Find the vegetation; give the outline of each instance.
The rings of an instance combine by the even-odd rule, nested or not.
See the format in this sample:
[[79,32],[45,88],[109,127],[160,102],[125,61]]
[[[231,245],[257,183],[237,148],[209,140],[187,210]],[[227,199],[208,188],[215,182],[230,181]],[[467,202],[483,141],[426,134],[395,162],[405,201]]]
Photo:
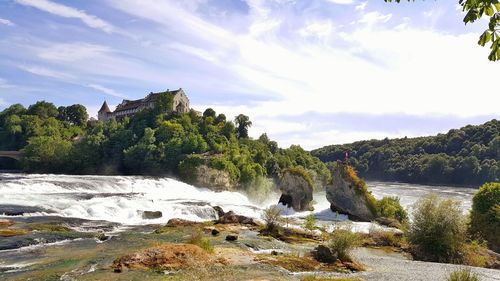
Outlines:
[[303,227],[308,230],[311,231],[315,230],[316,228],[316,220],[314,216],[314,214],[308,214],[304,219]]
[[431,195],[417,201],[414,207],[413,222],[410,227],[409,234],[409,241],[413,248],[413,253],[418,259],[442,262],[457,262],[458,257],[466,238],[466,217],[462,213],[459,203],[450,199],[442,200],[435,195]]
[[[249,138],[248,132],[251,122],[247,116],[239,114],[234,123],[226,120],[226,116],[208,108],[201,117],[194,111],[181,114],[166,111],[172,101],[168,94],[164,94],[155,108],[142,110],[131,118],[115,119],[104,122],[93,120],[87,121],[88,115],[84,106],[78,105],[57,108],[54,104],[43,101],[38,102],[27,109],[18,103],[0,112],[0,150],[22,150],[24,154],[20,167],[28,172],[40,172],[82,174],[125,174],[170,175],[179,176],[188,181],[193,179],[193,171],[200,165],[227,172],[235,186],[253,192],[270,189],[270,185],[266,178],[279,178],[285,169],[292,167],[300,167],[309,176],[311,184],[319,186],[327,182],[330,176],[325,164],[299,146],[292,146],[287,149],[278,148],[277,142],[270,140],[265,133],[256,140]],[[16,165],[13,159],[1,158],[0,168],[12,168]]]
[[498,252],[500,249],[500,239],[499,235],[500,231],[500,182],[494,183],[487,183],[481,186],[478,192],[474,195],[471,213],[470,229],[469,230],[471,234],[477,238],[487,240],[489,245],[493,250]]
[[204,236],[203,232],[199,229],[195,229],[192,233],[188,242],[188,244],[192,244],[198,246],[204,250],[209,253],[213,253],[214,252],[214,248],[211,242],[208,238]]
[[479,281],[479,277],[475,274],[470,271],[470,269],[464,269],[456,271],[455,271],[451,273],[447,279],[447,281]]
[[276,206],[272,206],[264,210],[263,218],[266,224],[266,229],[270,234],[279,230],[280,224],[283,220],[281,209]]
[[[490,52],[488,59],[492,61],[500,60],[500,36],[498,32],[500,29],[500,2],[497,0],[459,0],[459,4],[462,8],[463,11],[467,12],[463,20],[465,24],[474,22],[485,16],[489,17],[488,29],[486,29],[479,39],[478,44],[484,47],[488,43],[491,41]],[[385,2],[396,2],[398,3],[402,0],[385,0]],[[409,2],[416,0],[408,0]]]
[[329,247],[338,254],[338,258],[342,261],[352,261],[350,254],[352,250],[360,245],[360,238],[358,234],[352,232],[351,229],[347,229],[337,228],[332,232],[330,236]]
[[404,224],[408,222],[408,215],[405,209],[401,206],[400,201],[398,197],[384,197],[380,200],[378,200],[376,204],[377,214],[380,217],[388,218],[392,219],[396,219],[399,223]]
[[480,185],[486,182],[500,182],[500,121],[494,119],[481,125],[475,126],[469,125],[459,129],[454,129],[445,134],[427,137],[360,141],[349,144],[328,146],[312,151],[313,155],[325,162],[344,161],[346,151],[349,153],[348,163],[354,167],[362,177],[370,179],[416,183],[470,185]]

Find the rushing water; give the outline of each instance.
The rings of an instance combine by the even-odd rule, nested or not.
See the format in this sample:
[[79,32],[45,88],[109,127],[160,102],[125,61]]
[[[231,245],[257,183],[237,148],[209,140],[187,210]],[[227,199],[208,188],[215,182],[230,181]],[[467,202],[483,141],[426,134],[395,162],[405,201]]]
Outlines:
[[[277,197],[270,198],[268,202],[258,204],[254,203],[242,193],[234,192],[214,192],[204,188],[199,188],[168,178],[154,178],[131,176],[92,176],[0,174],[0,208],[14,205],[19,206],[34,207],[23,216],[34,216],[55,215],[65,217],[72,217],[91,220],[102,220],[129,225],[156,223],[165,223],[172,218],[179,218],[197,221],[214,220],[217,216],[212,206],[219,206],[227,211],[231,210],[239,214],[256,218],[260,218],[264,208],[277,202]],[[369,188],[375,197],[380,198],[384,196],[396,196],[400,197],[402,205],[408,207],[425,194],[434,192],[442,197],[458,199],[462,202],[465,211],[470,207],[473,189],[438,186],[432,186],[377,182],[368,182]],[[318,219],[325,221],[339,219],[334,213],[329,210],[329,205],[324,192],[318,192],[314,194],[315,206],[315,213]],[[143,219],[143,211],[162,211],[163,217],[156,219]],[[285,214],[300,217],[306,214],[286,210]]]

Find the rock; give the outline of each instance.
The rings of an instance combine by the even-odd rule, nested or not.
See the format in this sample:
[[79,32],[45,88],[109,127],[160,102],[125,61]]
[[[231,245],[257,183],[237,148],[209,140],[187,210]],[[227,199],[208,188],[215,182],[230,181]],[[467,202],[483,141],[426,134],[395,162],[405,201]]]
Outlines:
[[176,218],[172,218],[167,222],[167,226],[169,227],[184,226],[191,226],[200,224],[199,222],[195,222],[187,220]]
[[215,210],[219,218],[223,216],[224,216],[225,212],[223,210],[220,206],[213,206],[212,208]]
[[331,204],[330,209],[333,211],[348,215],[349,219],[359,221],[371,221],[376,218],[368,206],[367,195],[362,191],[358,185],[366,185],[363,181],[356,177],[355,179],[345,176],[345,171],[349,168],[341,164],[332,171],[332,184],[326,186],[326,198]]
[[402,227],[401,223],[397,220],[393,218],[380,217],[375,219],[375,221],[381,225],[382,225],[395,228],[401,229]]
[[201,165],[197,167],[193,173],[193,176],[190,180],[195,186],[204,187],[217,191],[221,191],[232,190],[234,186],[234,184],[228,172],[215,169],[209,167],[205,165]]
[[216,229],[212,229],[211,234],[214,236],[216,236],[220,234],[220,233],[221,232]]
[[142,218],[145,219],[154,219],[161,218],[162,216],[162,212],[160,211],[143,211],[142,214]]
[[221,216],[217,222],[217,223],[226,224],[243,224],[252,225],[256,226],[257,224],[253,219],[245,216],[235,214],[233,211],[230,211]]
[[100,241],[105,241],[110,237],[108,236],[103,232],[98,232],[95,237],[97,239]]
[[312,254],[315,259],[320,262],[327,263],[334,263],[337,259],[337,253],[333,251],[328,247],[323,245],[319,245],[313,250]]
[[277,256],[279,253],[277,251],[273,250],[272,252],[271,250],[271,255],[273,255]]
[[227,241],[236,241],[238,239],[238,235],[237,235],[229,234],[231,235],[227,235],[225,239]]
[[206,264],[213,262],[203,249],[198,246],[190,244],[173,244],[167,243],[162,245],[144,250],[121,257],[115,260],[112,265],[113,270],[118,273],[130,268],[143,269],[160,269],[164,270],[171,269],[177,269]]
[[5,219],[0,219],[0,228],[7,227],[11,226],[11,225],[15,224],[15,222],[11,220]]
[[282,176],[278,185],[282,193],[282,195],[279,202],[287,206],[292,208],[297,211],[302,211],[309,210],[311,206],[311,202],[313,198],[313,187],[308,179],[301,173],[294,170],[287,170]]

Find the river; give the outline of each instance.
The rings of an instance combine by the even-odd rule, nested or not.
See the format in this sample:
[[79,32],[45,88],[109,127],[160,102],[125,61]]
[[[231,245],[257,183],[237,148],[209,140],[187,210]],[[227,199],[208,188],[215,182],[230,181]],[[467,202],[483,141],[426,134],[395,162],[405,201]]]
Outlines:
[[[113,222],[128,225],[136,225],[156,223],[166,223],[171,217],[197,221],[204,221],[216,219],[216,214],[212,206],[219,206],[227,211],[231,210],[239,214],[260,219],[263,209],[278,202],[278,194],[269,198],[267,202],[255,203],[242,193],[236,192],[214,192],[208,189],[195,187],[170,178],[155,178],[135,176],[88,176],[25,174],[13,174],[5,173],[0,175],[0,215],[7,213],[27,216],[56,216]],[[415,201],[429,193],[434,193],[443,198],[452,198],[460,201],[465,212],[470,208],[474,189],[440,186],[434,186],[381,182],[368,182],[369,189],[377,199],[386,196],[398,196],[403,206],[411,211],[411,206]],[[319,219],[326,221],[340,219],[329,210],[329,205],[324,192],[315,192],[314,197],[314,212]],[[155,219],[145,219],[143,215],[144,211],[162,211],[162,217]],[[308,213],[295,213],[287,209],[284,214],[292,216],[304,216]]]

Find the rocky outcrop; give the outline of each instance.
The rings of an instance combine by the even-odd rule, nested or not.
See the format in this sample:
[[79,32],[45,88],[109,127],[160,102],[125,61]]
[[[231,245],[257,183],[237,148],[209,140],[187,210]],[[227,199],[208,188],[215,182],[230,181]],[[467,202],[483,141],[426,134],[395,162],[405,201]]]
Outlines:
[[160,211],[142,211],[142,218],[145,219],[154,219],[161,218],[162,216],[162,212]]
[[188,244],[171,244],[167,243],[160,246],[148,249],[118,258],[113,262],[112,267],[115,272],[121,272],[126,269],[161,269],[163,270],[184,268],[192,266],[208,264],[212,262],[209,256],[199,246]]
[[313,187],[310,179],[307,178],[308,176],[305,171],[301,170],[296,170],[290,169],[285,171],[279,182],[279,188],[282,193],[279,203],[283,203],[282,204],[292,208],[297,211],[303,211],[311,209],[311,202],[313,198]]
[[192,173],[193,178],[189,180],[193,185],[200,187],[205,187],[217,191],[222,191],[229,190],[233,189],[234,185],[230,177],[229,173],[219,170],[211,168],[205,165],[201,165],[196,167],[194,172]]
[[318,245],[312,252],[313,257],[318,261],[320,262],[327,263],[333,263],[337,260],[338,256],[336,252],[332,250],[328,247],[323,245]]
[[253,218],[247,217],[242,215],[238,215],[233,212],[234,211],[224,212],[222,208],[218,206],[215,206],[214,209],[217,213],[218,214],[218,218],[219,219],[214,222],[221,224],[244,224],[256,226],[259,224],[255,222]]
[[332,183],[326,186],[326,196],[331,205],[330,207],[332,211],[348,215],[349,219],[359,221],[371,221],[376,218],[369,206],[371,204],[369,196],[371,196],[366,189],[366,184],[356,176],[353,170],[347,166],[339,165],[332,170]]

